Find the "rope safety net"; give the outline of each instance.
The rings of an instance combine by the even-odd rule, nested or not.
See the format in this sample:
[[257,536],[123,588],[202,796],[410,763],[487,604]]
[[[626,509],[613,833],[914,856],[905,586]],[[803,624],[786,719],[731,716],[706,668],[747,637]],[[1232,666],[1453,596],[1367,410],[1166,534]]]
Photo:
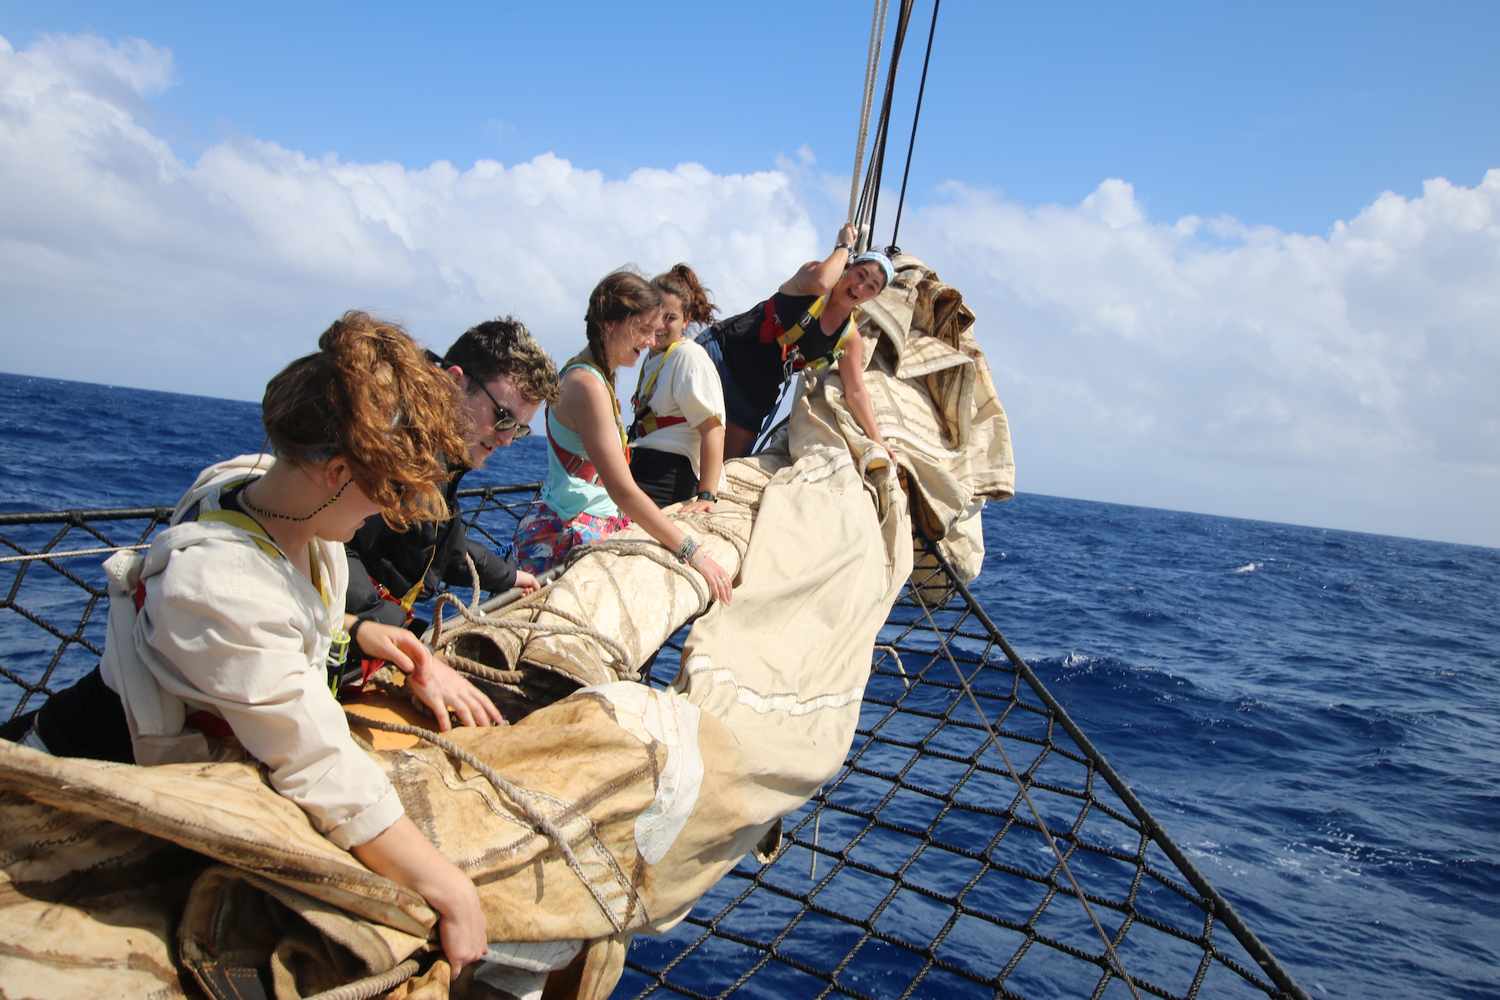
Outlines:
[[[808,996],[903,997],[986,991],[1003,997],[1304,997],[1303,992],[1131,793],[940,559],[928,577],[908,586],[879,635],[858,729],[842,770],[808,803],[783,819],[783,846],[768,865],[748,857],[700,901],[688,918],[664,936],[635,938],[616,997]],[[98,551],[143,544],[167,521],[170,507],[0,515],[0,720],[29,709],[94,667],[100,653],[107,607]],[[471,536],[503,549],[537,486],[527,485],[466,490],[459,494]],[[676,672],[684,629],[670,639],[652,667],[650,683],[666,684]]]

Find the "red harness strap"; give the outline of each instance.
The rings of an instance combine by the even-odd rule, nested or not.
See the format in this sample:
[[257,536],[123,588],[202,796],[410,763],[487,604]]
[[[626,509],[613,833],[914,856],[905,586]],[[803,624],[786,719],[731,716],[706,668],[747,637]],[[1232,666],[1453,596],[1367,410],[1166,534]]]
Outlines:
[[598,473],[594,464],[584,457],[566,449],[557,441],[550,428],[550,419],[543,419],[547,426],[546,434],[549,444],[564,470],[567,474],[592,484],[598,482]]
[[767,299],[764,304],[763,317],[759,332],[759,342],[764,345],[773,344],[785,331],[776,314],[772,299]]

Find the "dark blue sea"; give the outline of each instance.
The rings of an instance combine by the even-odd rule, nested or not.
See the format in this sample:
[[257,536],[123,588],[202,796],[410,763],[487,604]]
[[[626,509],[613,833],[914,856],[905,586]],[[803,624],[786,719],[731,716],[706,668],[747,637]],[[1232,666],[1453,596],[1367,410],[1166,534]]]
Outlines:
[[[1363,998],[1500,997],[1500,550],[1024,494],[984,511],[987,558],[974,591],[1010,640],[1180,845],[1312,996]],[[171,504],[204,464],[262,446],[257,404],[0,374],[0,512]],[[500,453],[466,482],[479,485],[539,479],[545,455],[534,438]],[[0,614],[0,667],[19,652]],[[0,564],[0,587],[10,587],[15,566]],[[0,690],[0,717],[8,716],[15,697]]]

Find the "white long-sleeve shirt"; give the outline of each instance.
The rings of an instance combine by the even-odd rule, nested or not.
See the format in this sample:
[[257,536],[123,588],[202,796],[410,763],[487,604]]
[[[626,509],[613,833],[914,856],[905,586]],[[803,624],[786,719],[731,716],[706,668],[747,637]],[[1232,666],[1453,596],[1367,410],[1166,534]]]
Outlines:
[[[334,632],[342,630],[348,564],[341,543],[317,540],[310,551],[322,592],[270,544],[230,524],[188,520],[159,534],[144,557],[122,553],[110,561],[111,613],[103,670],[105,682],[122,697],[140,764],[198,759],[206,745],[183,721],[192,711],[205,710],[225,719],[242,745],[268,768],[271,786],[303,808],[318,829],[342,847],[358,846],[382,832],[404,814],[400,801],[384,773],[351,737],[343,712],[328,687],[326,661]],[[220,490],[244,479],[254,455],[207,469],[179,505],[179,513],[198,503],[199,515],[218,510]],[[132,596],[137,582],[145,582],[145,601],[137,613]],[[262,455],[258,465],[263,471],[271,461]]]

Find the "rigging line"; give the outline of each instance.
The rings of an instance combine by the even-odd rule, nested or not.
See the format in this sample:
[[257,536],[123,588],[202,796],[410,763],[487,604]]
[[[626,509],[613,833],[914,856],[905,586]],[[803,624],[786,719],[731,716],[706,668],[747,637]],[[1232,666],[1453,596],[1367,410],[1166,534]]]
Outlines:
[[1135,1000],[1141,1000],[1140,995],[1071,869],[1059,848],[1044,818],[1033,802],[1026,784],[1022,780],[989,720],[949,647],[947,634],[937,626],[919,589],[914,586],[911,590],[929,626],[937,637],[940,648],[952,667],[960,685],[974,708],[986,731],[990,744],[999,754],[1011,778],[1016,784],[1029,810],[1033,816],[1080,903],[1104,945],[1112,966],[1109,971],[1123,979]]
[[922,107],[936,24],[940,7],[941,0],[934,0],[933,10],[916,103],[896,213],[890,243],[892,250],[898,250],[898,235],[913,154],[918,124]]
[[902,0],[887,76],[885,91],[866,183],[866,190],[869,200],[867,224],[873,233],[878,207],[880,181],[882,176],[896,79],[914,0]]
[[851,184],[848,221],[854,222],[866,141],[868,133],[869,115],[873,102],[879,55],[883,42],[884,27],[888,8],[888,0],[874,0],[864,85],[863,96]]
[[1242,947],[1285,996],[1298,1000],[1308,1000],[1308,994],[1295,983],[1267,948],[1242,920],[1227,900],[1213,887],[1092,743],[1022,657],[1017,653],[942,554],[933,547],[931,551],[957,593],[961,595],[967,607],[993,638],[1010,663],[1061,726],[1152,840],[1200,895],[1204,911],[1227,927]]
[[151,543],[127,544],[126,545],[67,550],[4,556],[0,556],[0,564],[39,561],[109,554],[125,550],[140,550],[149,548]]
[[[872,201],[872,185],[878,185],[880,175],[883,169],[883,149],[888,128],[888,111],[887,102],[883,101],[881,114],[877,122],[869,160],[865,167],[865,176],[860,192],[859,204],[853,221],[860,229],[863,242],[859,242],[859,250],[867,249],[869,237],[872,231],[871,207]],[[891,58],[888,76],[894,74],[904,45],[904,37],[907,21],[907,9],[913,0],[902,0],[902,11],[898,16],[897,28],[893,38]]]

